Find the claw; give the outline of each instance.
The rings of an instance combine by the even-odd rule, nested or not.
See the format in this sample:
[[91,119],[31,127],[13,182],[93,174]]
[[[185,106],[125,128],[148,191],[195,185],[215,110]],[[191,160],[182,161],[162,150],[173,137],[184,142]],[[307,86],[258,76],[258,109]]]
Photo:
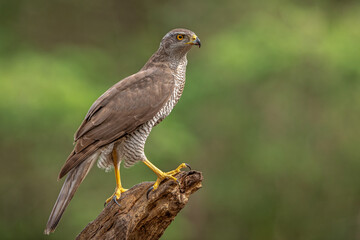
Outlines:
[[113,197],[114,202],[120,207],[120,205],[117,201],[117,199],[115,195]]
[[147,199],[149,199],[149,193],[155,188],[152,186],[147,190],[146,197],[147,195]]
[[[117,200],[118,200],[116,196],[114,195],[112,198],[112,199],[120,208],[120,205]],[[105,201],[104,203],[104,207],[106,207],[107,204],[111,202],[110,201],[108,202]]]
[[144,164],[148,166],[151,170],[155,172],[158,177],[156,181],[152,187],[148,189],[147,194],[146,192],[147,198],[148,200],[149,198],[149,194],[151,190],[156,190],[160,184],[164,179],[170,179],[177,182],[179,185],[180,183],[178,179],[173,176],[182,171],[181,170],[181,169],[187,167],[191,172],[191,168],[189,164],[185,163],[180,164],[177,168],[173,170],[168,172],[164,172],[160,170],[149,161],[150,160],[145,159],[144,161],[143,159]]

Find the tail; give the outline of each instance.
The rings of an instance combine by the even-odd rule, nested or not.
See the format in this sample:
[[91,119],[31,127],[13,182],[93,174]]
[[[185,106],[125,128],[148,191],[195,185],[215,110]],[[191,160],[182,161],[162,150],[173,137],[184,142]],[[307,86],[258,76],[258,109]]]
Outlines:
[[46,226],[44,233],[48,235],[52,232],[54,232],[64,212],[75,193],[79,186],[86,176],[95,162],[99,154],[94,154],[91,156],[69,172],[59,194],[59,195],[53,208]]

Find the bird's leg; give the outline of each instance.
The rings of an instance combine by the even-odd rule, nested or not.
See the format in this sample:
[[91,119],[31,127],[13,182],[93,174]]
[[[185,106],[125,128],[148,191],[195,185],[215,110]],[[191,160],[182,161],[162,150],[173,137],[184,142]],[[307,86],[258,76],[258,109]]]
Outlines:
[[179,172],[180,172],[181,169],[187,167],[191,169],[189,165],[185,163],[183,163],[178,167],[174,170],[168,172],[164,172],[159,169],[148,160],[146,158],[143,162],[155,173],[158,177],[155,183],[149,190],[156,190],[161,182],[162,182],[162,180],[166,179],[166,178],[174,180],[172,181],[177,181],[177,179],[172,175],[174,175]]
[[114,194],[106,200],[104,206],[112,200],[114,200],[117,205],[119,205],[117,201],[120,198],[121,194],[122,193],[128,190],[129,189],[124,189],[121,184],[119,165],[117,153],[115,149],[115,147],[112,152],[112,156],[114,168],[116,181],[116,186]]

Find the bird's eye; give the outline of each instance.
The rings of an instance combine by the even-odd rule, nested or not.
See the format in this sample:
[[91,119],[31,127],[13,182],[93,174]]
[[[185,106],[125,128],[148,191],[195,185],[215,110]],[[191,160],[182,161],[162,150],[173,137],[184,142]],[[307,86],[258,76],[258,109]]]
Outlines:
[[180,34],[178,36],[177,34],[177,38],[180,42],[184,37],[184,35]]

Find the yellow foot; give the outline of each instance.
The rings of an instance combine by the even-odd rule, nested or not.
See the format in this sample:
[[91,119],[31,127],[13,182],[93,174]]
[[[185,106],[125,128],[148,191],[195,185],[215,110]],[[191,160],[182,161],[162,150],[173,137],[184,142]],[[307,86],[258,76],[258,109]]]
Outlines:
[[111,197],[110,197],[105,201],[104,206],[110,202],[112,200],[114,200],[116,204],[120,206],[118,202],[116,201],[120,199],[121,195],[121,193],[125,192],[129,189],[125,189],[121,187],[120,188],[116,188],[114,193],[113,193]]
[[158,171],[160,172],[154,172],[156,173],[158,177],[156,181],[152,187],[147,191],[147,197],[148,199],[148,195],[151,190],[156,190],[159,186],[161,182],[165,179],[170,179],[174,181],[178,181],[177,180],[173,175],[174,175],[180,172],[182,168],[186,168],[187,166],[191,171],[191,167],[187,163],[183,163],[180,165],[174,170],[168,172],[164,172]]
[[186,163],[183,163],[179,165],[176,169],[165,173],[166,174],[171,175],[175,175],[175,174],[180,172],[182,168],[189,168],[191,171],[191,169],[190,165]]

